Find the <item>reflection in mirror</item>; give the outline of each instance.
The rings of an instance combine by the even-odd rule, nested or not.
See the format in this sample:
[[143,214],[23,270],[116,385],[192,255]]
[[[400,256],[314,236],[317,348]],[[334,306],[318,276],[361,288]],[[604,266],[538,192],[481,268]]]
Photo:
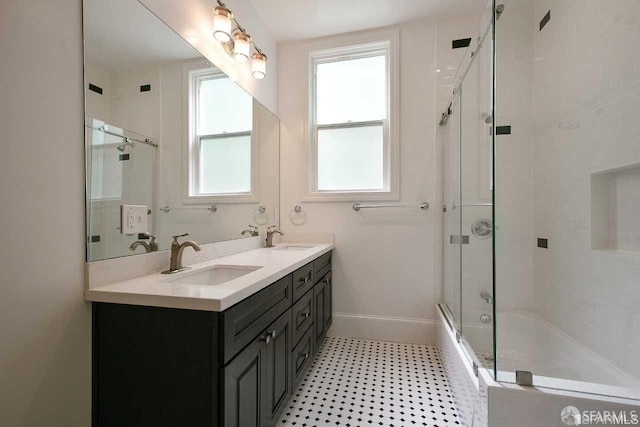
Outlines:
[[87,185],[87,252],[89,261],[132,255],[170,248],[171,236],[187,233],[200,244],[253,236],[264,233],[267,225],[278,223],[279,187],[279,120],[141,4],[135,0],[84,0]]

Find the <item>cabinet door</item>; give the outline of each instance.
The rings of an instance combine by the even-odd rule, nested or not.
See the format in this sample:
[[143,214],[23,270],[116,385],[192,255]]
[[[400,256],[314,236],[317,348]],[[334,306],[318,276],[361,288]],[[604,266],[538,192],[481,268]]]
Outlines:
[[268,327],[264,335],[270,338],[266,344],[265,357],[266,364],[265,373],[265,380],[263,386],[262,426],[268,426],[275,425],[277,418],[291,395],[293,382],[292,377],[292,341],[293,335],[292,331],[291,310],[289,310]]
[[266,337],[262,336],[253,342],[232,360],[224,369],[224,423],[224,427],[256,427],[261,426],[261,415],[262,397],[264,385],[264,374],[266,366]]
[[318,351],[324,338],[325,330],[325,317],[326,313],[325,308],[325,303],[324,284],[322,281],[315,285],[313,290],[314,294],[314,336],[316,343],[315,349]]
[[325,312],[324,317],[325,325],[324,329],[326,334],[331,326],[332,320],[332,273],[330,272],[323,278],[324,290],[324,306]]

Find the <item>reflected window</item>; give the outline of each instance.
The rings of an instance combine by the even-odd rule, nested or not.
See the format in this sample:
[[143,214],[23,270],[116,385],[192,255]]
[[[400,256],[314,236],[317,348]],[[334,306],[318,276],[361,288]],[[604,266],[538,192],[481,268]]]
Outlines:
[[216,68],[190,70],[190,128],[189,197],[215,197],[239,195],[252,195],[252,178],[254,174],[253,141],[252,135],[253,127],[253,98]]

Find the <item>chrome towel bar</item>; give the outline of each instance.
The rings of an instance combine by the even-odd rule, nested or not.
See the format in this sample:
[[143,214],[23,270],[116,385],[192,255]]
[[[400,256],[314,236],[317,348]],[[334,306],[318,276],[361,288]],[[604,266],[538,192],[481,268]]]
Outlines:
[[458,204],[454,202],[453,204],[452,202],[452,208],[455,209],[458,207],[474,207],[472,206],[481,207],[485,206],[488,207],[493,206],[493,203],[476,203],[462,204]]
[[417,207],[424,211],[429,208],[429,202],[423,202],[419,204],[408,204],[404,205],[394,204],[389,204],[367,205],[362,205],[359,203],[354,203],[352,207],[354,211],[358,211],[362,209],[377,208],[413,208]]
[[217,209],[218,209],[216,205],[209,205],[211,206],[203,207],[187,207],[173,208],[169,206],[165,206],[158,209],[164,213],[168,213],[172,211],[177,211],[198,210],[207,210],[213,213],[217,211]]

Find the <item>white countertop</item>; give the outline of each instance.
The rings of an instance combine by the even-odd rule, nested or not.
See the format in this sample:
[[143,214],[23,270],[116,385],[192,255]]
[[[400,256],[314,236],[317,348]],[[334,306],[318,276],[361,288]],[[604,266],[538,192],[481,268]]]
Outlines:
[[[305,244],[314,247],[303,250],[280,250],[276,248],[300,244],[278,244],[275,248],[261,248],[191,265],[191,269],[184,272],[167,275],[159,273],[85,290],[85,299],[89,301],[211,311],[223,311],[266,287],[333,249],[335,245],[324,243],[313,243]],[[243,276],[215,286],[205,285],[180,284],[167,282],[217,265],[222,266],[259,266],[260,268]]]

